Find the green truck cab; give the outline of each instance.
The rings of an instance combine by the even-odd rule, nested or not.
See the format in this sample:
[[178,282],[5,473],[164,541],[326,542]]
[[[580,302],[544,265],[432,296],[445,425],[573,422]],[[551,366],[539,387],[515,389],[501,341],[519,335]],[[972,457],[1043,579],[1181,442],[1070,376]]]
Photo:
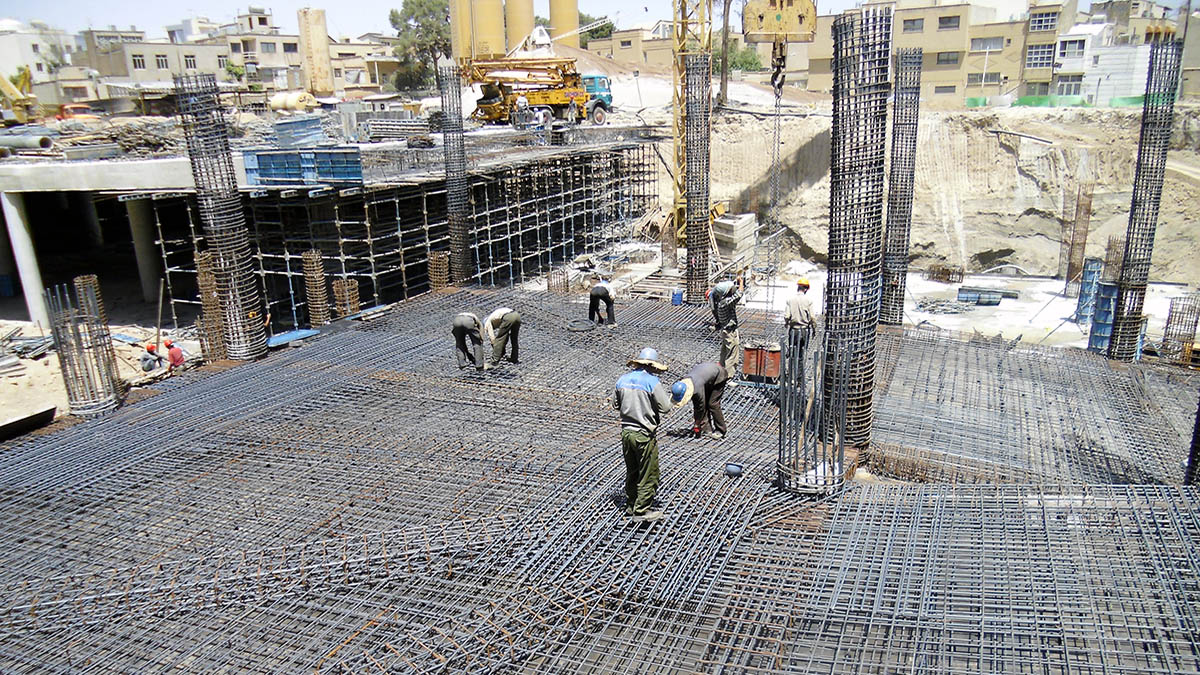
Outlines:
[[610,87],[610,80],[608,76],[597,74],[582,75],[582,80],[585,90],[590,95],[587,105],[587,118],[595,124],[604,124],[608,113],[613,109],[613,99]]

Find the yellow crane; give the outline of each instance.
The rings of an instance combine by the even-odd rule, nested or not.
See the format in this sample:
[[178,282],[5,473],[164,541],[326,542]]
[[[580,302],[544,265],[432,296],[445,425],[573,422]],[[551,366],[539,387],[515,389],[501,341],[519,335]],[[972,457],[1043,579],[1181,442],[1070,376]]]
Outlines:
[[673,175],[673,206],[667,221],[664,225],[666,238],[673,236],[678,244],[686,241],[686,208],[685,183],[686,161],[685,132],[686,121],[685,110],[685,77],[687,56],[712,53],[712,32],[711,28],[712,0],[673,0]]
[[26,66],[22,66],[18,72],[18,82],[14,85],[6,76],[0,75],[0,96],[5,104],[4,108],[0,113],[5,126],[28,123],[36,119],[38,108],[38,101],[36,96],[29,92],[31,85],[30,69]]

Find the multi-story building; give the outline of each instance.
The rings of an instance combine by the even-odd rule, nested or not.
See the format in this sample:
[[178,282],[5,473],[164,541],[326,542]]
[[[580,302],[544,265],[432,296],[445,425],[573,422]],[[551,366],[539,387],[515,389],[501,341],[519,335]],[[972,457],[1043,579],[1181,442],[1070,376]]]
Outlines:
[[76,53],[72,60],[73,65],[92,65],[99,56],[102,50],[107,50],[112,44],[145,42],[145,35],[144,31],[137,30],[136,26],[131,26],[129,30],[119,30],[114,26],[110,25],[107,30],[89,29],[78,34],[76,38]]
[[29,68],[33,84],[53,80],[53,73],[62,66],[70,64],[76,46],[74,38],[65,32],[36,21],[26,24],[10,19],[0,20],[0,77],[14,75],[22,67]]
[[230,77],[224,69],[230,54],[226,45],[186,44],[175,44],[164,42],[113,42],[97,52],[90,65],[109,87],[121,86],[171,89],[173,75],[193,73],[215,73],[219,81],[231,81]]
[[1025,23],[1025,56],[1020,75],[1021,89],[1020,94],[1026,96],[1051,96],[1054,83],[1059,36],[1074,27],[1077,10],[1077,0],[1031,0],[1028,17]]
[[1095,20],[1103,16],[1102,22],[1115,24],[1115,45],[1133,45],[1151,43],[1163,40],[1175,39],[1177,22],[1167,16],[1172,10],[1165,5],[1148,0],[1108,0],[1092,2],[1089,12]]
[[191,17],[183,20],[177,24],[165,26],[169,41],[173,43],[184,43],[195,42],[206,39],[221,27],[205,17]]
[[69,65],[57,69],[50,80],[33,84],[32,91],[38,98],[39,103],[44,107],[52,109],[62,104],[94,100],[99,97],[98,87],[99,79],[90,67]]
[[1011,93],[1019,86],[1020,76],[1024,63],[1024,44],[1025,22],[1019,20],[985,23],[971,26],[969,47],[965,63],[965,80],[963,94],[968,98],[1001,96]]

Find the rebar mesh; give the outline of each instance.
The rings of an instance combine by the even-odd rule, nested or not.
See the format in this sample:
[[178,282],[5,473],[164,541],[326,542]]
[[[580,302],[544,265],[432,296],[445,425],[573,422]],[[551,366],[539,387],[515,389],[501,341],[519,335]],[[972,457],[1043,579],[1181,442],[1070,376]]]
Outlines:
[[442,130],[445,158],[446,194],[447,219],[450,239],[450,276],[453,283],[461,283],[474,276],[476,268],[471,251],[472,225],[470,210],[463,128],[460,72],[456,66],[439,67],[438,78],[443,114]]
[[1080,284],[1083,271],[1088,234],[1092,209],[1092,202],[1094,187],[1093,182],[1079,185],[1076,203],[1075,215],[1068,248],[1068,262],[1066,272],[1066,283],[1064,291],[1065,297],[1080,297]]
[[1106,247],[1103,269],[1101,274],[1100,281],[1105,282],[1117,282],[1120,278],[1125,245],[1125,238],[1111,236],[1108,240]]
[[314,249],[302,253],[302,261],[306,292],[305,296],[308,309],[310,326],[319,327],[329,323],[330,319],[327,281],[322,256],[320,250]]
[[1169,144],[1171,139],[1176,93],[1179,79],[1182,48],[1182,41],[1152,43],[1131,206],[1111,339],[1108,346],[1109,359],[1132,362],[1139,352],[1139,337],[1144,323],[1143,308],[1160,205]]
[[67,286],[58,286],[43,291],[50,314],[52,332],[71,413],[83,417],[102,415],[112,411],[120,404],[123,390],[109,328],[102,317],[106,316],[98,286],[84,277],[77,277],[74,283],[76,292],[74,302]]
[[[886,150],[888,82],[892,17],[890,8],[864,10],[860,15],[844,14],[834,20],[834,71],[828,271],[824,303],[825,311],[826,349],[847,349],[849,363],[845,443],[862,447],[870,443],[874,378],[875,338],[879,313],[883,239],[884,159]],[[826,369],[823,383],[825,400],[833,402],[838,398],[835,369]],[[834,363],[845,357],[827,350],[825,362]],[[838,415],[835,405],[826,406],[825,415]],[[824,428],[834,428],[833,422],[823,421]]]
[[686,277],[688,301],[696,304],[703,303],[709,283],[710,259],[710,163],[711,55],[706,53],[686,55],[685,60],[685,146],[686,166],[684,179],[686,203],[687,257]]
[[1160,356],[1166,360],[1185,365],[1190,365],[1200,316],[1200,294],[1193,293],[1171,299],[1163,337]]
[[339,318],[348,316],[358,313],[360,309],[359,285],[357,279],[337,279],[332,282],[332,287],[336,313]]
[[223,316],[218,295],[216,279],[213,267],[213,254],[209,251],[197,251],[194,256],[198,293],[202,311],[198,320],[201,348],[205,358],[209,361],[223,360],[227,358],[224,339]]
[[1196,485],[1200,480],[1200,403],[1198,403],[1195,418],[1191,445],[1185,469],[1183,485]]
[[883,260],[883,279],[879,323],[887,325],[898,325],[902,324],[909,252],[920,93],[921,69],[924,50],[916,48],[897,50],[892,128],[891,164],[888,178],[888,199]]
[[229,144],[229,130],[219,98],[216,80],[213,74],[175,76],[174,84],[208,250],[213,253],[213,267],[222,313],[222,326],[227,354],[230,358],[244,360],[256,359],[267,351],[262,299],[252,271],[248,234]]

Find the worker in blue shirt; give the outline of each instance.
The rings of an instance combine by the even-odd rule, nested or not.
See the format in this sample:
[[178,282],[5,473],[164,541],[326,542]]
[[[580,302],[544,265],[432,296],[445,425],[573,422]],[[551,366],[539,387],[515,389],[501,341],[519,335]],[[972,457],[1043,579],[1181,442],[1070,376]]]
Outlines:
[[613,407],[620,412],[622,446],[626,469],[625,492],[627,499],[626,513],[635,521],[656,521],[663,517],[662,511],[650,509],[659,486],[658,445],[656,434],[662,416],[673,408],[670,395],[657,376],[668,368],[659,361],[659,355],[655,349],[646,346],[627,364],[635,369],[620,377],[616,384]]

